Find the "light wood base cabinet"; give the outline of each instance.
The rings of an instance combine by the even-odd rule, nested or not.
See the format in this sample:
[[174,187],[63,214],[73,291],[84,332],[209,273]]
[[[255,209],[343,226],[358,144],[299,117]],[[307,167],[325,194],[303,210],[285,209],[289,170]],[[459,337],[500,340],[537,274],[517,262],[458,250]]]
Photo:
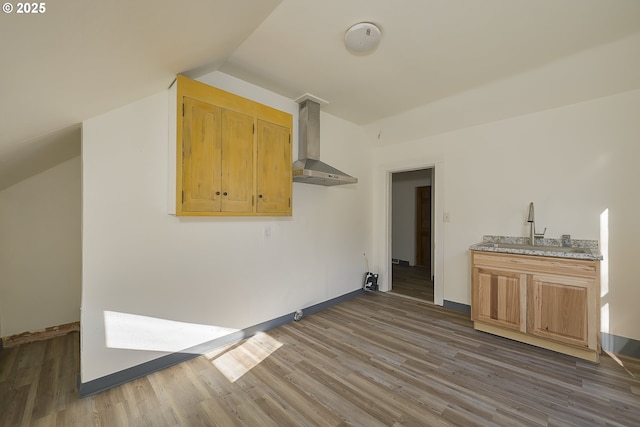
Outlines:
[[472,306],[471,315],[475,329],[578,357],[595,362],[599,361],[600,345],[600,303],[599,261],[492,253],[472,250]]

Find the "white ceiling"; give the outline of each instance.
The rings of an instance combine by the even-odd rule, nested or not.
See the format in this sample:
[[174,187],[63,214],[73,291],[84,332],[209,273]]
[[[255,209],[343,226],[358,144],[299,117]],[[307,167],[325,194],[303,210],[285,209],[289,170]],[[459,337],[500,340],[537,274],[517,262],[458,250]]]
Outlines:
[[[476,87],[507,77],[640,30],[640,0],[409,0],[355,0],[343,1],[285,0],[234,52],[220,69],[292,98],[308,92],[330,102],[323,110],[358,124],[365,124]],[[372,54],[364,57],[351,55],[342,43],[346,28],[363,20],[379,25],[383,33],[379,48]]]
[[[640,1],[636,0],[232,0],[111,0],[107,1],[59,0],[46,3],[47,11],[40,15],[1,14],[0,19],[0,188],[6,187],[18,169],[24,175],[30,152],[44,152],[36,148],[60,142],[62,134],[78,140],[77,123],[166,88],[178,72],[198,76],[217,69],[294,99],[307,92],[328,101],[326,112],[364,126],[535,69],[558,60],[640,32]],[[346,28],[360,21],[374,22],[383,30],[379,49],[367,56],[351,56],[342,43]]]

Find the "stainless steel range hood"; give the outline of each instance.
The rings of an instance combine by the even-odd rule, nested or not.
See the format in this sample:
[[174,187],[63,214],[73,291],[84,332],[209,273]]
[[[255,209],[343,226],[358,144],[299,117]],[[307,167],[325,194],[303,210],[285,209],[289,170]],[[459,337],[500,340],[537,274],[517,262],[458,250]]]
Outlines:
[[329,186],[358,183],[357,179],[333,167],[328,165],[320,160],[320,104],[317,102],[305,96],[300,104],[299,117],[299,146],[298,155],[299,159],[293,163],[293,181],[310,184]]

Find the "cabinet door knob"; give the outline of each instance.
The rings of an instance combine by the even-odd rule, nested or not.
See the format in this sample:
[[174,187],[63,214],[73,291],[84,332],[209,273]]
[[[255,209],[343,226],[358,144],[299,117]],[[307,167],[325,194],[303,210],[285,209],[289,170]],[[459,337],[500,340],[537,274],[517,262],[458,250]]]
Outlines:
[[263,198],[263,194],[259,194],[258,196],[261,200]]
[[220,191],[216,191],[215,195],[216,193],[216,195],[220,195]]
[[223,195],[226,196],[229,194],[226,192],[224,192]]

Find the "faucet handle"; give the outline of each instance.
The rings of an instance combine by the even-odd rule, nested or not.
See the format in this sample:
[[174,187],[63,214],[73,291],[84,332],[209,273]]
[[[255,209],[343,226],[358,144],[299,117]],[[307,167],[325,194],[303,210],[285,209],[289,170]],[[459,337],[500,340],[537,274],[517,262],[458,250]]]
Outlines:
[[537,237],[544,237],[545,233],[546,233],[547,227],[545,227],[542,233],[538,233],[534,231],[534,235]]

